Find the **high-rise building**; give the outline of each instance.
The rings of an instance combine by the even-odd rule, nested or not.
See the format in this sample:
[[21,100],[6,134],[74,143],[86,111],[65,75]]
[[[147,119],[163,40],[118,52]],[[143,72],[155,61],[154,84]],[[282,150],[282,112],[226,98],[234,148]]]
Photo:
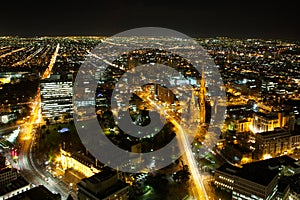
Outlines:
[[73,74],[61,75],[56,74],[50,76],[50,77],[41,81],[41,102],[42,114],[44,119],[48,119],[53,122],[58,120],[61,121],[69,120],[72,116],[73,110],[73,105],[72,101],[73,95]]

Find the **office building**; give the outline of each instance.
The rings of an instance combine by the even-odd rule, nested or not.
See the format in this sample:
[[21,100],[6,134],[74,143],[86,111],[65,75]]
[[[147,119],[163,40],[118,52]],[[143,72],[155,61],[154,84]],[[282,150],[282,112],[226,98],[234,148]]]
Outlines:
[[286,200],[290,194],[290,187],[286,183],[282,181],[283,177],[291,176],[296,175],[300,173],[300,166],[297,161],[292,158],[288,156],[284,155],[279,157],[245,164],[240,167],[234,166],[227,163],[218,168],[215,172],[214,176],[215,180],[214,182],[215,186],[228,191],[232,192],[232,199],[245,200],[263,200],[282,199]]
[[268,200],[275,199],[276,191],[277,193],[278,176],[277,172],[267,169],[261,168],[257,166],[253,167],[249,167],[245,166],[241,168],[227,164],[225,164],[216,170],[215,175],[215,185],[224,189],[232,191],[232,199],[247,200]]
[[73,97],[73,82],[72,84],[73,74],[61,75],[55,74],[57,75],[52,75],[48,78],[41,81],[41,102],[42,114],[44,119],[49,119],[51,123],[58,120],[61,121],[66,121],[72,119],[73,107],[72,99]]

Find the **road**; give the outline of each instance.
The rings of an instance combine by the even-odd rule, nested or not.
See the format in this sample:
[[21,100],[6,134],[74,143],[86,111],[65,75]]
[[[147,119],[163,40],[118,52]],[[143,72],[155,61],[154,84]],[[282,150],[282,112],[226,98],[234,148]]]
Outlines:
[[54,54],[53,54],[49,64],[42,77],[42,79],[45,79],[49,77],[53,67],[56,61],[56,57],[57,58],[60,47],[60,44],[58,43],[54,52]]
[[19,51],[21,51],[25,49],[24,47],[22,48],[20,48],[12,51],[4,54],[2,55],[0,55],[0,58],[3,58]]
[[24,64],[30,60],[39,53],[43,50],[43,47],[40,48],[36,51],[28,56],[24,59],[13,64],[12,67],[14,67],[19,66]]
[[68,189],[70,188],[58,179],[54,177],[42,167],[37,165],[34,161],[33,154],[33,149],[35,141],[36,131],[35,124],[39,123],[40,119],[41,119],[40,104],[41,101],[39,91],[35,98],[32,108],[31,114],[27,123],[22,127],[18,138],[21,145],[19,153],[20,151],[18,162],[18,166],[16,166],[27,181],[36,185],[43,185],[53,193],[60,193],[63,200],[68,198],[69,194],[75,199],[77,199],[77,195],[76,195],[75,191]]
[[192,196],[198,200],[204,199],[208,200],[209,198],[206,192],[201,176],[200,171],[199,171],[197,162],[194,157],[194,155],[192,151],[191,145],[188,139],[188,136],[186,132],[182,126],[177,121],[177,116],[172,114],[174,112],[170,112],[162,107],[164,106],[159,106],[157,103],[150,99],[150,97],[146,95],[141,94],[137,94],[141,99],[145,100],[150,103],[153,107],[163,115],[177,128],[177,132],[176,132],[180,148],[181,148],[182,152],[186,152],[183,154],[184,162],[188,164],[192,179],[191,190]]

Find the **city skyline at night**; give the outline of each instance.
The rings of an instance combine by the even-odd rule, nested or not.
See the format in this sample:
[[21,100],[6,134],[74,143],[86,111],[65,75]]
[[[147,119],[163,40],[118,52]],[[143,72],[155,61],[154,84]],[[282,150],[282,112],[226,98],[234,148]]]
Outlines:
[[[207,199],[211,198],[216,199],[296,199],[299,194],[297,182],[299,175],[300,121],[299,81],[300,43],[282,40],[248,39],[238,39],[223,37],[192,39],[207,52],[220,73],[220,88],[226,96],[219,99],[213,88],[219,79],[211,79],[216,75],[206,68],[197,72],[189,59],[199,54],[188,53],[186,58],[175,53],[146,46],[152,43],[179,50],[184,48],[185,40],[168,37],[149,38],[119,37],[112,39],[108,37],[98,37],[70,36],[68,37],[36,37],[32,38],[12,37],[0,37],[1,127],[0,145],[4,160],[1,165],[3,176],[3,187],[8,182],[22,185],[8,193],[8,189],[0,190],[0,194],[5,199],[11,196],[22,198],[29,197],[33,191],[43,192],[55,199],[77,199],[94,197],[100,199],[110,198],[121,199]],[[87,142],[97,140],[82,140],[82,133],[77,132],[79,127],[86,131],[93,116],[97,119],[105,137],[115,146],[128,152],[139,154],[154,152],[163,148],[172,140],[178,141],[178,148],[184,147],[182,156],[178,157],[174,150],[170,154],[172,161],[164,168],[159,167],[160,157],[151,158],[146,167],[139,169],[146,161],[141,157],[130,156],[127,160],[118,159],[119,167],[114,169],[107,166],[101,156],[97,157]],[[164,127],[155,135],[148,133],[142,137],[135,137],[126,133],[115,120],[121,120],[128,111],[133,124],[143,127],[149,125],[153,116],[164,115],[166,121]],[[149,74],[154,74],[154,78],[169,82],[164,84],[146,84],[135,90],[127,90],[126,84],[136,83],[137,79],[130,80],[121,78],[124,73],[141,65],[148,67],[147,73],[143,73],[138,77],[142,80]],[[82,88],[73,89],[74,85],[80,84],[76,78],[84,62],[96,62],[101,66],[107,66],[105,71],[97,70],[90,75],[98,82],[94,92],[84,83]],[[160,64],[177,70],[179,74],[162,79],[163,75],[170,73],[161,66],[159,75],[150,69],[156,69]],[[123,103],[122,95],[112,93],[116,89],[133,92],[128,105]],[[114,45],[123,50],[131,45],[140,46],[119,55]],[[72,106],[72,96],[87,95],[86,99],[77,102]],[[178,94],[192,92],[188,100],[181,102]],[[116,112],[112,106],[112,97],[122,110]],[[95,47],[104,45],[105,53],[100,54]],[[224,122],[220,124],[216,123],[224,110]],[[112,151],[106,151],[106,157],[114,159]],[[154,121],[154,130],[159,129],[159,121]],[[187,139],[190,134],[195,136],[193,140]],[[177,86],[176,91],[166,86]],[[19,189],[27,192],[18,195]],[[208,142],[212,142],[212,146],[206,146]],[[116,85],[120,79],[122,84]]]

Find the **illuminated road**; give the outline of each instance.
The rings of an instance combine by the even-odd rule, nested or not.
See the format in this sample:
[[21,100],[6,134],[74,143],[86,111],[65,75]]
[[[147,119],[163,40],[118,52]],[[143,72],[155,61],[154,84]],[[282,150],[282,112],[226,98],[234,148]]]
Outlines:
[[188,139],[188,135],[184,130],[180,124],[176,121],[176,117],[173,117],[172,112],[169,112],[163,108],[164,107],[158,105],[152,100],[148,97],[145,97],[145,95],[138,94],[136,93],[140,98],[145,99],[152,105],[163,115],[177,128],[177,132],[179,145],[182,149],[181,149],[183,153],[184,152],[183,156],[186,163],[188,164],[192,179],[193,183],[192,187],[191,185],[191,190],[192,196],[198,200],[204,199],[208,200],[209,198],[206,192],[204,185],[202,181],[201,175],[198,169],[197,161],[195,159],[192,150],[191,145]]
[[4,54],[2,55],[0,55],[0,58],[3,58],[17,52],[24,50],[26,48],[22,47],[24,48],[20,48],[12,51]]
[[[54,193],[60,193],[63,200],[66,199],[70,194],[74,199],[78,199],[75,191],[69,189],[69,187],[60,180],[55,178],[48,172],[42,167],[35,164],[32,152],[34,146],[36,134],[36,124],[39,124],[41,119],[41,106],[40,91],[38,91],[36,96],[33,102],[32,107],[31,113],[27,122],[22,126],[18,139],[20,144],[21,144],[20,148],[20,152],[18,162],[18,166],[16,166],[20,171],[27,181],[36,185],[43,185],[47,188]],[[58,44],[51,61],[47,69],[43,75],[43,77],[47,77],[50,75],[53,65],[55,62],[56,58],[59,48],[59,44]]]
[[23,60],[17,62],[12,65],[14,67],[25,64],[25,63],[31,59],[43,50],[43,48],[39,48],[38,50],[28,56]]
[[60,48],[60,44],[58,43],[54,52],[54,54],[53,54],[49,64],[48,67],[44,73],[42,77],[42,79],[45,79],[49,77],[53,67],[56,61],[57,56]]
[[172,124],[178,129],[177,133],[180,139],[178,140],[185,153],[184,156],[186,161],[187,161],[192,178],[195,187],[196,188],[192,187],[192,191],[193,195],[197,199],[208,199],[208,196],[204,187],[200,173],[198,169],[197,161],[195,159],[191,148],[191,144],[190,144],[186,134],[182,127],[174,118],[170,117],[169,119]]
[[34,164],[33,158],[32,151],[34,143],[36,130],[34,126],[35,123],[39,122],[40,118],[40,96],[41,95],[37,94],[28,123],[22,127],[19,137],[21,141],[21,147],[19,157],[19,167],[20,171],[27,180],[31,183],[38,185],[43,185],[51,191],[55,193],[59,193],[62,195],[62,199],[66,199],[70,193],[76,200],[76,195],[74,191],[69,190],[67,186],[59,180],[53,177],[47,172]]

